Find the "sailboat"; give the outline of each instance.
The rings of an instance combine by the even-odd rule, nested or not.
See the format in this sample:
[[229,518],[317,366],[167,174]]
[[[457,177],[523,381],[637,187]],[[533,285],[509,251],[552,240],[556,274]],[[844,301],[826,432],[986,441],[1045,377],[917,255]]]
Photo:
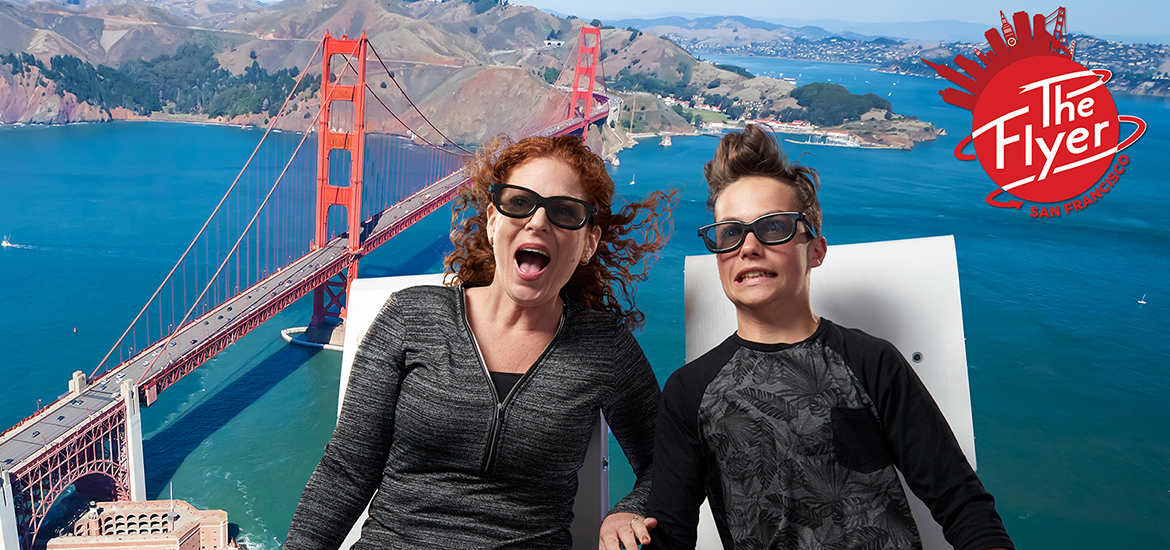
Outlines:
[[1146,305],[1147,302],[1145,300],[1146,294],[1143,294],[1142,298],[1138,300],[1138,303],[1142,305]]

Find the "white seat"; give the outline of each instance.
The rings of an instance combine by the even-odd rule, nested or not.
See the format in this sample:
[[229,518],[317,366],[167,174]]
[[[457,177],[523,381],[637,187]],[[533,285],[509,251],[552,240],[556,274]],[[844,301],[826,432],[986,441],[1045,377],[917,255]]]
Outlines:
[[[956,255],[953,236],[830,246],[823,265],[812,270],[811,301],[813,312],[846,327],[857,328],[891,342],[901,351],[937,402],[972,467],[976,464]],[[735,309],[722,290],[714,255],[688,256],[685,263],[686,356],[688,363],[720,343],[736,330]],[[924,504],[903,483],[926,550],[947,550],[952,549]],[[723,548],[706,503],[700,522],[698,550],[712,550]]]

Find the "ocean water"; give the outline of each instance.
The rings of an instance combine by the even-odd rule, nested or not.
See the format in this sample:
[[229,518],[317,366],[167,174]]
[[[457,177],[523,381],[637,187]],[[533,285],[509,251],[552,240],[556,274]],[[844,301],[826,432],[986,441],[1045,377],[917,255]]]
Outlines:
[[[1089,209],[1056,219],[1031,219],[1026,212],[989,207],[983,200],[994,186],[977,163],[955,161],[951,151],[970,128],[970,113],[943,103],[937,93],[947,81],[877,73],[864,66],[708,55],[762,74],[841,83],[855,93],[873,92],[890,99],[896,112],[932,121],[950,134],[905,153],[784,144],[789,154],[821,171],[825,234],[831,245],[952,234],[957,248],[980,475],[1020,548],[1170,548],[1170,408],[1164,403],[1170,392],[1170,290],[1170,220],[1164,151],[1170,150],[1170,103],[1117,97],[1119,112],[1145,118],[1148,132],[1126,152],[1132,160],[1117,186]],[[102,125],[0,129],[0,233],[17,246],[0,249],[1,373],[5,382],[0,403],[0,424],[8,427],[65,391],[71,371],[93,369],[182,251],[250,153],[261,133],[231,128],[163,123],[111,123]],[[299,494],[330,435],[335,416],[340,353],[285,346],[277,332],[306,323],[312,307],[303,299],[172,387],[143,413],[148,494],[173,494],[200,507],[224,509],[250,546],[275,550],[284,537]],[[662,382],[683,363],[682,267],[686,255],[706,253],[694,229],[710,220],[701,170],[718,141],[710,136],[678,137],[668,149],[651,140],[619,154],[622,162],[612,173],[620,193],[630,198],[671,186],[681,190],[673,237],[636,296],[651,324],[637,335]],[[447,251],[450,209],[440,209],[362,260],[360,275],[366,277],[437,271]],[[616,462],[611,478],[615,500],[631,485],[628,468]]]

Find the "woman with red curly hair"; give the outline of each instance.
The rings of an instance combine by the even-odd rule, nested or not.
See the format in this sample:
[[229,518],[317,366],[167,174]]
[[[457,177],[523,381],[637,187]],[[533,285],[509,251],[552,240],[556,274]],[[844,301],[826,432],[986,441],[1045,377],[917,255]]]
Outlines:
[[360,345],[335,434],[304,492],[284,546],[285,550],[337,548],[368,502],[370,515],[354,548],[568,548],[577,477],[601,410],[639,478],[632,492],[612,509],[601,527],[600,547],[614,550],[647,542],[655,521],[645,517],[659,387],[645,356],[630,332],[644,317],[633,305],[633,283],[643,280],[663,243],[673,195],[660,192],[614,211],[614,185],[601,160],[575,136],[527,138],[515,143],[498,138],[482,151],[468,171],[472,184],[455,200],[452,239],[457,249],[445,259],[450,286],[409,288],[392,295]]

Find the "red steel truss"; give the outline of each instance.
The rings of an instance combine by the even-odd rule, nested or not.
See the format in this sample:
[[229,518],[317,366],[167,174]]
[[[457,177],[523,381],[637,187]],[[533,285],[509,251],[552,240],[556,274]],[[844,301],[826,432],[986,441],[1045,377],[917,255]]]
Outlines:
[[10,472],[21,547],[25,550],[30,550],[48,511],[65,489],[81,478],[94,474],[103,476],[113,483],[115,500],[130,500],[130,493],[126,425],[126,407],[122,399],[118,399],[73,432],[47,445],[40,454],[26,461],[17,469]]

